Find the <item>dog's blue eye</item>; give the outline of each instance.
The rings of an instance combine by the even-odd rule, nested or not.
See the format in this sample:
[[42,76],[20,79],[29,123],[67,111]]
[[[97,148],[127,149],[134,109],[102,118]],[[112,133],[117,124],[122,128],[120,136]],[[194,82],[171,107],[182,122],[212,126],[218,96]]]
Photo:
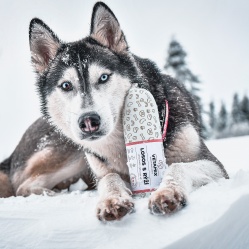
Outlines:
[[66,91],[70,91],[74,88],[73,87],[71,82],[63,82],[60,86],[62,90]]
[[99,80],[99,83],[104,83],[109,79],[109,75],[107,74],[102,74]]

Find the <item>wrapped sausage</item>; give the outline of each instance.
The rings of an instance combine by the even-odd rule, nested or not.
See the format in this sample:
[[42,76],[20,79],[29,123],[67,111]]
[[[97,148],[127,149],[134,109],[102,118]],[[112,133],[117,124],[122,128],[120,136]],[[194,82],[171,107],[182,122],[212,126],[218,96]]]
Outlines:
[[124,133],[127,155],[127,163],[129,170],[130,177],[133,194],[136,194],[150,192],[158,188],[162,180],[165,171],[167,167],[163,146],[163,142],[159,117],[158,110],[155,100],[151,93],[145,89],[137,88],[131,88],[127,96],[125,101],[123,121]]

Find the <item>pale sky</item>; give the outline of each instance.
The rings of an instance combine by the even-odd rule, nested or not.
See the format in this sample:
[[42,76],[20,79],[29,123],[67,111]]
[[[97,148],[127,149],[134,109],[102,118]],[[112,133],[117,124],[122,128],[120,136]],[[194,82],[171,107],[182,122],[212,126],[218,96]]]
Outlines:
[[[173,36],[180,42],[188,54],[187,61],[191,70],[198,75],[203,82],[202,87],[202,94],[203,102],[207,103],[213,98],[218,104],[222,100],[230,104],[234,92],[239,92],[241,96],[245,94],[249,95],[249,1],[245,0],[176,0],[172,1],[158,0],[149,1],[145,0],[109,0],[104,2],[112,9],[119,21],[128,41],[131,51],[139,56],[153,59],[162,70],[164,65],[169,42]],[[7,156],[14,148],[26,129],[39,115],[39,100],[34,88],[35,78],[30,63],[30,57],[28,35],[28,28],[30,20],[34,17],[42,19],[62,40],[73,41],[84,37],[89,33],[92,7],[96,1],[86,0],[0,0],[0,68],[1,72],[0,93],[0,160]]]

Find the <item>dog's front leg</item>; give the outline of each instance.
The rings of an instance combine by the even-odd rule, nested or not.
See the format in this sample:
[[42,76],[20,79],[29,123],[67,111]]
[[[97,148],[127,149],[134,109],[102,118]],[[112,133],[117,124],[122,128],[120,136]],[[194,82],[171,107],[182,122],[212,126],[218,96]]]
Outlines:
[[105,221],[118,220],[127,214],[132,212],[134,208],[134,203],[131,196],[131,191],[127,188],[125,184],[121,178],[117,173],[109,173],[103,177],[100,181],[98,185],[98,190],[100,197],[100,199],[97,205],[97,216],[101,221]]
[[171,165],[165,173],[163,180],[158,189],[154,192],[152,194],[149,200],[149,208],[152,214],[167,214],[175,212],[179,210],[186,205],[187,201],[187,195],[193,190],[201,186],[216,180],[224,176],[222,171],[217,164],[211,161],[207,160],[199,160],[194,162],[186,163],[175,163]]
[[[112,154],[112,158],[119,158],[119,160],[108,160],[99,156],[95,153],[90,153],[86,153],[87,159],[91,168],[95,175],[98,180],[98,185],[97,185],[99,196],[99,201],[97,205],[97,216],[99,220],[104,221],[118,220],[127,214],[132,212],[134,209],[134,203],[132,198],[130,189],[126,186],[125,181],[129,179],[128,174],[128,168],[126,165],[126,154],[121,152],[121,156]],[[112,153],[115,152],[113,148]],[[118,152],[122,150],[119,148]],[[106,150],[104,154],[107,154]],[[119,170],[117,173],[117,168]],[[122,179],[120,175],[122,175]]]

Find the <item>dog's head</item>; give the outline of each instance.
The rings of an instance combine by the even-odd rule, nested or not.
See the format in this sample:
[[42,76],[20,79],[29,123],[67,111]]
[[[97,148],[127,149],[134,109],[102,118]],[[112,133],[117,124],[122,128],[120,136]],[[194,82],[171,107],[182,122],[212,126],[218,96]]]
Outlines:
[[137,81],[138,77],[137,69],[132,56],[129,52],[127,43],[124,35],[116,18],[110,9],[104,3],[97,3],[94,7],[92,16],[90,36],[76,42],[68,43],[61,42],[48,26],[38,19],[32,19],[30,26],[30,46],[32,57],[32,63],[38,76],[38,89],[41,97],[42,105],[42,111],[45,117],[65,135],[77,143],[82,145],[86,140],[91,141],[105,137],[112,133],[116,128],[122,114],[122,110],[125,97],[131,85]]

